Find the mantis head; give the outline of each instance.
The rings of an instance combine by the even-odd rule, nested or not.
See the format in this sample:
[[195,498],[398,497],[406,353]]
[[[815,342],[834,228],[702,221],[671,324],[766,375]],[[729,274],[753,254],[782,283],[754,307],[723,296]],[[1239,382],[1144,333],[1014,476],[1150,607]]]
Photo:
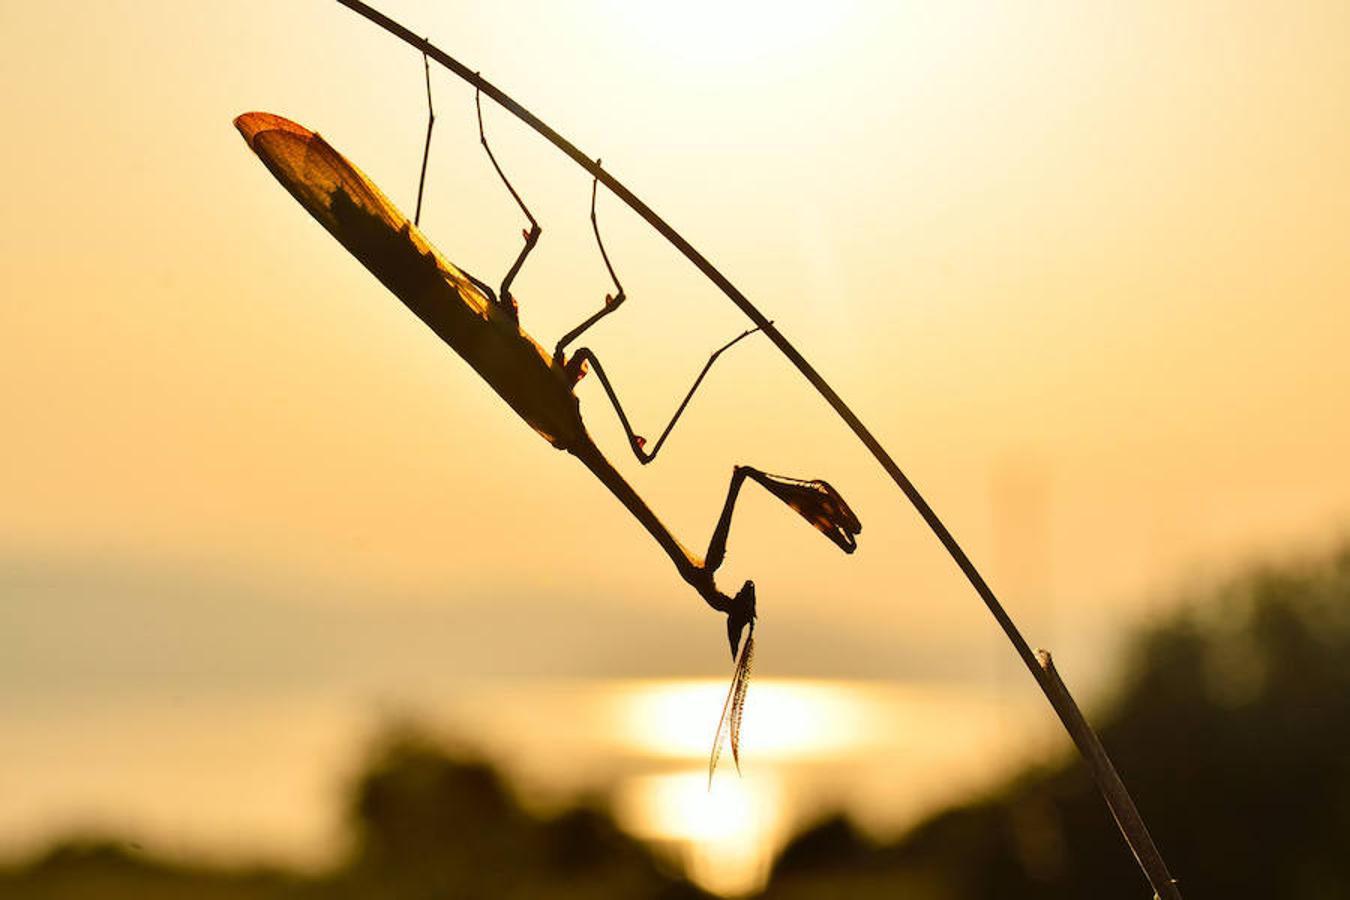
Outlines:
[[756,617],[755,585],[753,581],[747,580],[732,601],[727,620],[727,631],[732,659],[736,659],[744,630],[747,625],[751,625]]

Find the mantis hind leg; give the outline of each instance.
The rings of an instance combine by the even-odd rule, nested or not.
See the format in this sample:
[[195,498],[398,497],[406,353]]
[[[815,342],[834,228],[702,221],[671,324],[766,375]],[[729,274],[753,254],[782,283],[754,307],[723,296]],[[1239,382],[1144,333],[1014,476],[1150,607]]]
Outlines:
[[498,294],[500,304],[515,314],[517,305],[510,291],[510,287],[520,270],[526,258],[535,246],[542,232],[541,228],[528,208],[512,185],[495,158],[486,137],[483,122],[481,102],[481,89],[475,89],[475,103],[481,143],[493,167],[531,225],[524,233],[524,245],[514,262],[503,279]]
[[428,120],[424,145],[424,152],[421,164],[414,220],[414,226],[420,226],[420,214],[422,206],[430,147],[435,118],[431,89],[429,62],[428,56],[424,50],[423,54],[428,106]]
[[[426,92],[428,107],[428,119],[424,144],[424,151],[421,163],[415,212],[413,221],[414,227],[420,227],[420,215],[422,208],[431,141],[434,127],[435,117],[431,87],[429,61],[427,54],[423,51]],[[498,303],[497,294],[485,283],[468,272],[460,269],[470,282],[481,291],[494,304]]]
[[[593,368],[616,412],[628,439],[631,450],[640,462],[645,465],[654,459],[673,429],[711,368],[721,354],[745,338],[758,331],[757,327],[743,332],[713,352],[649,452],[646,448],[647,440],[634,432],[615,390],[596,355],[588,348],[580,348],[567,362],[567,369],[574,382],[583,375],[588,364]],[[593,316],[592,320],[597,319],[610,311],[611,307]]]

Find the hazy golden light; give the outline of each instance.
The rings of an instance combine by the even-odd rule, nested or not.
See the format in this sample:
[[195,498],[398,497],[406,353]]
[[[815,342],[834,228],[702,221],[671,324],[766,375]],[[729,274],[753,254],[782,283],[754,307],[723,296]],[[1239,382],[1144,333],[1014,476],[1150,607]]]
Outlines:
[[[833,756],[856,746],[865,731],[865,708],[856,694],[842,689],[835,683],[804,680],[752,680],[742,739],[742,752],[765,760]],[[635,684],[618,692],[613,699],[615,722],[623,738],[643,753],[672,758],[707,758],[728,684],[709,679]]]
[[785,809],[781,782],[769,774],[759,774],[753,777],[721,779],[710,791],[705,772],[697,769],[685,772],[637,777],[625,783],[616,799],[616,814],[626,829],[649,840],[682,842],[682,859],[690,874],[703,886],[718,893],[733,894],[748,891],[763,881],[772,852],[785,827]]
[[[454,735],[470,735],[483,752],[529,786],[524,798],[549,812],[550,803],[600,785],[611,797],[621,826],[672,851],[697,883],[722,893],[735,894],[761,883],[767,862],[794,826],[832,808],[846,808],[861,825],[880,835],[894,834],[923,812],[958,797],[1035,752],[1048,719],[1039,702],[931,686],[868,682],[764,679],[751,687],[741,776],[726,753],[710,791],[707,779],[708,742],[727,686],[713,680],[465,682],[428,686],[413,705]],[[110,829],[125,821],[152,844],[177,851],[322,864],[338,853],[330,793],[336,772],[351,766],[350,748],[375,726],[367,702],[333,692],[314,694],[282,690],[184,705],[174,695],[108,705],[91,698],[47,709],[16,704],[7,710],[5,759],[23,778],[8,781],[0,821],[0,853],[30,850],[77,822]],[[210,759],[210,779],[196,778],[202,759]],[[829,740],[806,732],[821,729]]]
[[[793,818],[803,815],[803,789],[823,774],[826,781],[847,769],[864,801],[852,811],[860,821],[895,827],[880,811],[918,810],[972,781],[973,774],[998,769],[997,759],[1019,758],[1028,745],[1024,724],[1010,729],[1007,720],[1027,713],[1007,700],[995,704],[950,688],[800,679],[764,679],[751,684],[741,745],[742,770],[740,774],[726,751],[710,786],[706,767],[713,734],[727,689],[725,681],[703,680],[626,682],[607,688],[599,711],[604,730],[627,752],[654,759],[698,760],[697,769],[625,779],[616,797],[616,813],[624,827],[645,839],[679,842],[682,863],[693,878],[708,889],[725,894],[743,893],[758,887]],[[870,783],[866,772],[879,764],[888,770],[883,784]],[[895,781],[895,770],[908,770],[909,776]]]
[[[586,471],[556,454],[284,194],[241,144],[229,121],[246,108],[283,112],[320,130],[406,209],[413,205],[427,110],[421,57],[332,4],[119,3],[7,4],[0,39],[14,88],[0,93],[0,113],[33,137],[3,144],[9,216],[0,217],[0,424],[0,573],[32,584],[5,594],[0,845],[37,840],[79,816],[242,851],[322,859],[330,826],[320,774],[337,771],[373,697],[399,703],[467,676],[625,680],[616,695],[571,683],[467,699],[457,727],[524,769],[633,782],[629,820],[707,848],[692,864],[771,832],[755,790],[790,815],[832,789],[868,824],[890,829],[982,782],[1044,708],[1008,710],[1024,677],[955,569],[900,496],[765,342],[748,342],[716,369],[659,465],[624,470],[690,547],[703,546],[734,462],[831,479],[866,523],[858,554],[846,557],[757,497],[738,512],[726,583],[753,576],[761,588],[761,672],[917,680],[903,687],[755,679],[746,708],[742,780],[726,758],[709,796],[705,768],[727,678],[657,684],[634,678],[730,672],[721,625]],[[1261,552],[1326,540],[1350,522],[1349,305],[1349,4],[945,4],[591,3],[499,5],[383,0],[377,5],[499,84],[608,167],[718,265],[825,372],[936,506],[1036,643],[1052,647],[1076,683],[1103,684],[1125,624],[1158,613],[1159,586]],[[657,235],[601,191],[600,227],[632,302],[594,331],[594,344],[644,430],[670,411],[708,351],[745,324]],[[521,273],[522,321],[546,346],[594,310],[609,285],[585,214],[591,181],[507,113],[484,109],[496,153],[547,232]],[[521,217],[478,145],[472,91],[433,67],[437,115],[424,224],[446,256],[496,284],[519,249]],[[625,447],[598,385],[580,386],[585,422],[617,460]]]
[[820,42],[845,14],[849,5],[761,2],[725,2],[721,0],[698,0],[677,4],[614,3],[610,10],[619,39],[642,42],[668,59],[673,67],[686,73],[708,77],[725,76],[749,67],[759,66],[774,57],[809,48],[813,42]]

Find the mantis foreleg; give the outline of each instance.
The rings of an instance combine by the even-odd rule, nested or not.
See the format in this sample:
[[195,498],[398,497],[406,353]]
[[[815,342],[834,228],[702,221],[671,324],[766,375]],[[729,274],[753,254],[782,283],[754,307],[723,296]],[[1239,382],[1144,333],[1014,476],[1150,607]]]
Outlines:
[[[732,516],[741,486],[747,478],[759,484],[799,514],[846,553],[852,553],[856,546],[855,536],[862,530],[859,521],[838,492],[827,482],[820,480],[807,480],[769,474],[752,467],[739,465],[734,467],[731,481],[722,512],[714,529],[702,567],[710,576],[724,563]],[[753,635],[754,593],[753,582],[747,582],[738,600],[748,591],[748,614],[729,614],[726,625],[732,657],[737,658],[741,634],[746,625],[751,625]],[[739,699],[734,705],[729,697],[728,703],[735,707],[732,722],[733,754],[737,754],[737,733],[739,729]],[[745,664],[748,670],[750,648],[747,644]],[[738,681],[743,676],[738,665]]]
[[733,511],[741,486],[747,478],[759,484],[799,514],[846,553],[852,553],[856,547],[855,536],[862,530],[859,521],[838,492],[829,483],[822,480],[808,480],[770,474],[749,466],[734,466],[731,482],[722,512],[712,535],[703,566],[710,572],[716,571],[724,561]]

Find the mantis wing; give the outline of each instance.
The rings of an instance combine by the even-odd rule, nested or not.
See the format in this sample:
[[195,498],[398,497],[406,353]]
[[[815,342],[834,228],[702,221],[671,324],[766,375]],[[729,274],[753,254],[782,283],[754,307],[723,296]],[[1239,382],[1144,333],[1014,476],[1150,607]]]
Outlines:
[[418,269],[406,260],[427,259],[464,302],[481,315],[489,302],[459,269],[443,257],[363,172],[314,132],[286,118],[265,112],[249,112],[236,117],[234,124],[249,145],[275,177],[309,213],[401,298],[408,302],[409,275],[397,269]]
[[391,231],[400,231],[409,221],[364,173],[329,145],[321,136],[290,120],[266,112],[250,112],[238,116],[234,123],[249,145],[273,174],[302,205],[329,230],[336,232],[339,223],[334,212],[334,198],[339,190],[345,192],[352,203],[368,215],[379,217]]
[[739,754],[740,732],[744,704],[752,668],[754,651],[754,622],[752,618],[748,635],[738,654],[732,682],[719,721],[711,754],[709,770],[709,787],[725,741],[729,735],[733,759],[739,774]]
[[576,446],[587,440],[571,383],[549,354],[521,330],[513,309],[491,299],[491,291],[444,258],[368,177],[317,134],[283,117],[252,111],[239,116],[234,123],[250,147],[289,193],[386,287],[466,361],[531,427],[556,446]]

